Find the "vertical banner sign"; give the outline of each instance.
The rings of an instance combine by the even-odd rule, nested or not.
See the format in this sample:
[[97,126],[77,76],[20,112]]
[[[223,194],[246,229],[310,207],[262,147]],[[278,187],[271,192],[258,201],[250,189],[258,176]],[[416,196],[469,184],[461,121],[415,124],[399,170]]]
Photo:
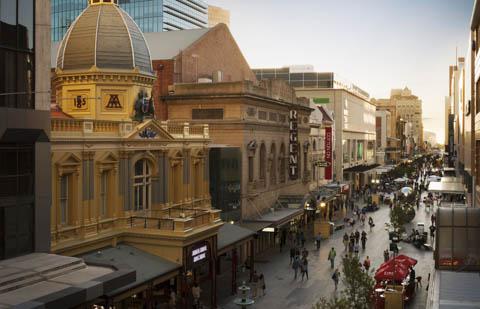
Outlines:
[[296,110],[291,110],[289,117],[289,177],[292,181],[298,179],[298,116]]
[[330,180],[332,179],[332,128],[330,127],[326,127],[325,130],[325,161],[326,161],[328,165],[325,169],[325,179]]

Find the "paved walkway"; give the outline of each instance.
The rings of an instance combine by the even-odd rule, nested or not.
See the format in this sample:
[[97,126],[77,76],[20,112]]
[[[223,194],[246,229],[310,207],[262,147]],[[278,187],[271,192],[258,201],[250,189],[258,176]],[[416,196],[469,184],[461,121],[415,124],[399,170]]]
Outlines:
[[[334,233],[331,238],[322,242],[320,252],[316,251],[313,241],[309,240],[306,245],[309,252],[309,280],[302,281],[293,279],[294,274],[289,263],[289,254],[288,249],[279,254],[278,249],[269,251],[259,256],[255,266],[258,273],[263,273],[266,279],[266,295],[256,299],[256,304],[249,308],[268,308],[272,309],[289,308],[312,308],[319,298],[323,297],[330,298],[334,292],[333,282],[331,278],[332,271],[327,256],[331,247],[335,248],[337,252],[336,266],[341,262],[341,256],[344,252],[343,248],[342,237],[345,231],[341,230]],[[389,221],[389,206],[382,205],[378,211],[370,214],[373,218],[376,225],[370,233],[366,224],[367,238],[366,250],[359,255],[362,262],[368,254],[372,262],[372,268],[377,268],[383,261],[383,252],[388,246],[389,242],[384,223]],[[423,288],[419,289],[415,298],[409,308],[425,308],[427,294],[425,290],[428,273],[432,272],[433,266],[433,260],[432,253],[417,249],[413,245],[400,242],[400,253],[408,255],[417,259],[416,275],[423,277]],[[425,222],[426,228],[430,227],[430,214],[425,212],[422,205],[411,225],[406,227],[408,232],[418,222]],[[238,308],[233,302],[235,296],[225,297],[220,296],[228,293],[219,293],[219,308]],[[362,231],[361,225],[357,223],[353,230],[357,228]],[[229,289],[230,287],[218,286],[219,289]],[[342,282],[339,283],[339,292],[343,287]],[[352,228],[347,228],[347,233],[351,232]]]

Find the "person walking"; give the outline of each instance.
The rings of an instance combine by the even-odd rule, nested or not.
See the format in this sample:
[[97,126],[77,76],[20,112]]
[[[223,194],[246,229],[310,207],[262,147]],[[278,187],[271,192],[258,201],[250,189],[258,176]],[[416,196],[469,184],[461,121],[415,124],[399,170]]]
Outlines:
[[366,217],[364,213],[362,213],[360,218],[361,224],[362,222],[362,227],[366,226],[365,225]]
[[371,262],[369,258],[369,257],[368,255],[364,261],[363,265],[366,271],[367,272],[368,272],[371,264]]
[[254,273],[252,277],[251,287],[252,291],[252,297],[255,298],[257,297],[258,287],[259,277],[256,271],[254,271]]
[[359,233],[358,228],[355,232],[354,237],[355,235],[355,243],[358,244],[360,239],[360,231]]
[[383,254],[384,258],[384,262],[386,262],[390,259],[390,255],[388,249],[387,249],[385,250],[384,250]]
[[298,271],[300,267],[300,262],[299,257],[297,254],[294,258],[294,261],[292,263],[292,267],[294,271],[294,277],[295,281],[297,279]]
[[359,255],[359,245],[360,244],[356,243],[354,245],[354,252],[356,257],[360,256]]
[[191,292],[192,290],[192,294],[194,301],[194,308],[200,308],[200,299],[201,289],[196,281],[193,286]]
[[318,233],[316,237],[316,248],[318,252],[320,250],[321,238],[321,233]]
[[349,237],[347,233],[345,232],[344,236],[343,237],[343,242],[345,249],[346,252],[348,249],[349,241]]
[[430,235],[432,244],[433,244],[435,236],[436,227],[434,225],[430,225],[429,229],[430,231]]
[[302,260],[301,265],[302,277],[302,281],[303,281],[305,274],[308,281],[309,278],[308,273],[308,260],[305,256]]
[[368,223],[370,228],[370,232],[371,232],[373,227],[375,226],[373,220],[374,219],[370,216],[368,220]]
[[335,291],[337,291],[338,284],[340,276],[340,273],[337,267],[332,275],[332,280],[334,281]]
[[261,273],[259,277],[259,281],[258,284],[261,294],[261,296],[265,296],[266,293],[265,292],[266,287],[265,283],[265,279],[263,273]]
[[366,235],[367,235],[365,231],[362,231],[361,237],[362,249],[365,250],[367,238]]
[[303,231],[300,233],[300,238],[302,248],[303,246],[304,248],[305,244],[306,239],[304,234]]
[[336,252],[334,248],[332,247],[330,251],[328,257],[329,262],[330,261],[331,267],[333,270],[334,266],[334,261],[336,256]]
[[295,256],[296,250],[294,246],[292,246],[290,250],[290,260],[289,264],[290,266],[293,262],[295,258]]

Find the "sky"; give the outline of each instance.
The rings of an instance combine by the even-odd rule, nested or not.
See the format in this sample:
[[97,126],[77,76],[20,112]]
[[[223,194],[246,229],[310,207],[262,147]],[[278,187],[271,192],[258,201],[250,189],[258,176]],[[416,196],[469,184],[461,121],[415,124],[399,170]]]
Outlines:
[[390,89],[409,87],[423,102],[424,129],[436,133],[438,142],[444,143],[444,99],[448,92],[448,78],[449,66],[455,64],[456,55],[465,57],[468,46],[469,26],[474,0],[252,0],[208,0],[209,4],[220,6],[230,11],[230,29],[248,62],[252,68],[267,67],[279,67],[287,65],[308,64],[314,65],[316,71],[332,71],[370,93],[371,98],[387,98],[390,94]]

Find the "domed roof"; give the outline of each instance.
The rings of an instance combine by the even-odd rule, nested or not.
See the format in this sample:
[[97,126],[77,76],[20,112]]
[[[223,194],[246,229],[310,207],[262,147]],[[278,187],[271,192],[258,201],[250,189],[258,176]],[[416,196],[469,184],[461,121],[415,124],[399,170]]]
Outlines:
[[115,4],[103,1],[98,4],[91,4],[81,13],[70,27],[62,40],[57,56],[57,68],[64,70],[89,70],[93,65],[101,69],[133,69],[137,67],[141,72],[151,74],[153,73],[148,46],[140,29],[128,14]]

